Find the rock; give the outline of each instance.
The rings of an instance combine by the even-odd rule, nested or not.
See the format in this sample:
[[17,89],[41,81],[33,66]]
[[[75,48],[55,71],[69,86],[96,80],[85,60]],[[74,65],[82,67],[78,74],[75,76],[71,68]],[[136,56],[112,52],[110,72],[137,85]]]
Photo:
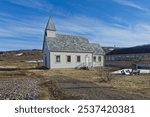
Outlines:
[[37,86],[38,81],[37,80],[39,79],[27,78],[13,78],[9,79],[11,78],[5,79],[7,78],[3,79],[1,77],[0,82],[0,100],[24,100],[24,99],[28,100],[32,100],[39,99],[39,92],[38,88],[39,90],[38,84]]

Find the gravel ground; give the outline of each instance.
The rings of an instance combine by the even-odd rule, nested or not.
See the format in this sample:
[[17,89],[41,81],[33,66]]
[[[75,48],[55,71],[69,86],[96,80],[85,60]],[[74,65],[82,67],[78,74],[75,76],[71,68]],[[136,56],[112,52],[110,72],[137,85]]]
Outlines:
[[[148,99],[139,95],[125,93],[125,92],[114,89],[102,87],[97,86],[97,85],[92,82],[88,81],[82,81],[70,78],[68,77],[56,76],[52,79],[52,83],[53,84],[49,85],[49,89],[50,95],[54,94],[55,99],[66,99],[70,100],[74,99],[89,100],[145,100]],[[52,91],[52,86],[56,86],[55,87]],[[63,94],[62,97],[60,97],[60,94]]]
[[37,85],[38,80],[37,79],[29,78],[0,78],[0,100],[35,100],[39,98],[39,93],[38,89],[39,89]]

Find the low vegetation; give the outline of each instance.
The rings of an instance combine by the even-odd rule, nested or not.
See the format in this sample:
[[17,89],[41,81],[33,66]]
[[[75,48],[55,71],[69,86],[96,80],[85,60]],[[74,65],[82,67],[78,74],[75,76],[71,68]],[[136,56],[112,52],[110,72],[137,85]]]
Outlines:
[[110,82],[112,80],[112,76],[111,71],[107,70],[109,69],[104,69],[100,67],[98,67],[97,69],[96,67],[98,77],[97,78],[98,82]]
[[[17,58],[15,59],[10,60],[7,63],[7,59],[1,58],[0,59],[0,79],[9,78],[39,78],[38,83],[40,87],[40,95],[39,99],[67,99],[71,97],[73,99],[73,95],[68,95],[61,90],[58,86],[56,82],[53,82],[52,78],[55,76],[68,77],[83,82],[81,81],[91,82],[100,88],[106,88],[113,89],[115,90],[124,92],[129,94],[134,95],[136,94],[146,98],[150,99],[150,76],[149,74],[145,75],[135,75],[131,76],[121,75],[112,75],[111,72],[117,69],[115,68],[96,68],[89,70],[85,70],[65,69],[46,70],[38,68],[40,67],[38,66],[42,66],[36,63],[29,63],[23,62],[26,58],[17,62]],[[36,57],[38,58],[33,58],[38,60],[42,58],[38,56]],[[27,58],[29,59],[27,60],[33,60],[31,59]]]

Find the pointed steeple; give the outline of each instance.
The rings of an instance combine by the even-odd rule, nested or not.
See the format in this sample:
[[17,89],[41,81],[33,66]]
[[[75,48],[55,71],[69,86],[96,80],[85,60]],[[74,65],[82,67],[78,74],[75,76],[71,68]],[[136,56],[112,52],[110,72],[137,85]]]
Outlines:
[[51,17],[50,17],[47,24],[46,29],[46,30],[55,31],[56,31],[55,25]]

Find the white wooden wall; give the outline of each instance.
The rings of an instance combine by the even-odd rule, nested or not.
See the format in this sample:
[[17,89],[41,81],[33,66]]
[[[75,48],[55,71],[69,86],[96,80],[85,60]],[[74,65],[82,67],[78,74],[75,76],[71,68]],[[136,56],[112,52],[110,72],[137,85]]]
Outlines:
[[[89,63],[92,63],[92,53],[79,53],[65,52],[50,52],[51,60],[50,59],[51,63],[51,68],[74,68],[86,62],[86,58],[88,55],[89,59]],[[56,62],[56,55],[60,55],[61,57],[61,62],[59,63]],[[71,61],[69,64],[67,61],[67,57],[68,55],[71,56]],[[81,57],[81,61],[79,62],[77,62],[77,56],[80,56]]]
[[[95,56],[96,56],[96,62],[93,61],[93,67],[100,67],[98,66],[103,67],[104,65],[104,55],[92,55]],[[101,61],[99,63],[98,58],[100,56],[101,56]]]

